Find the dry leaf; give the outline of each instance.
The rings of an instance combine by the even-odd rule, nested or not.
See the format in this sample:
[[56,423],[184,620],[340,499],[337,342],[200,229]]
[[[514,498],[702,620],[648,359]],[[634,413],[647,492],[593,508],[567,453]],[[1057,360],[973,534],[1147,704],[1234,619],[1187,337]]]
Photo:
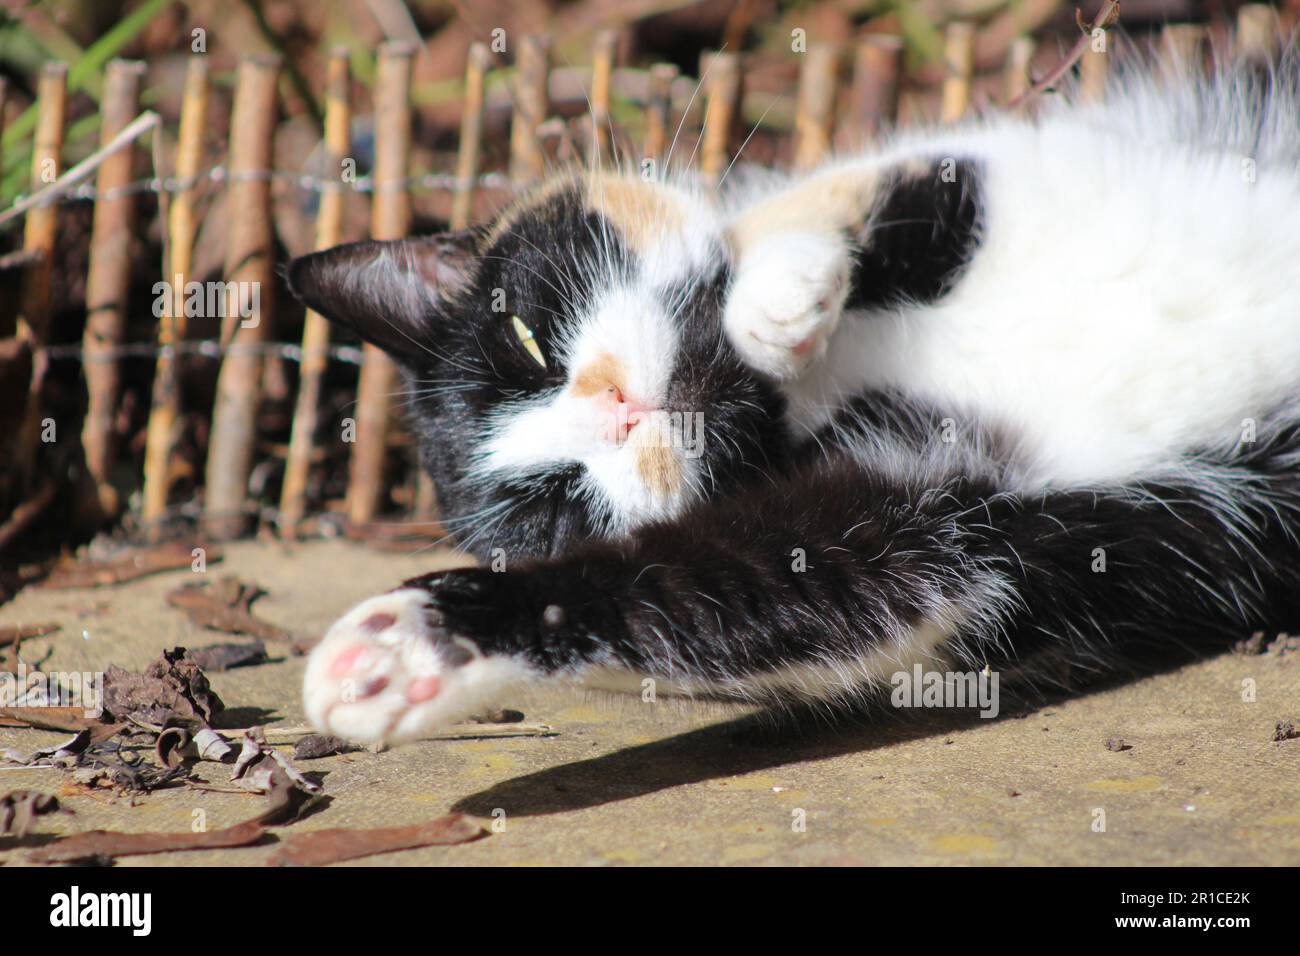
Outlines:
[[[173,543],[145,549],[130,551],[110,560],[76,562],[55,568],[46,579],[36,586],[42,589],[65,589],[103,586],[126,582],[157,573],[191,567],[195,559],[192,546]],[[217,548],[205,548],[204,560],[208,563],[220,561],[222,557]]]
[[320,734],[310,734],[297,741],[294,750],[294,760],[306,760],[317,759],[359,749],[345,740],[336,736]]
[[111,665],[105,673],[104,710],[117,720],[133,720],[157,727],[178,723],[193,727],[207,726],[214,715],[224,709],[223,703],[213,691],[198,665],[187,657],[185,649],[179,647],[163,653],[141,676]]
[[250,790],[268,794],[271,807],[258,819],[267,824],[291,822],[316,801],[322,790],[321,786],[306,777],[294,767],[287,757],[270,747],[261,728],[253,728],[245,733],[240,754],[236,759],[231,778]]
[[36,817],[58,812],[71,813],[71,811],[61,808],[57,799],[53,796],[30,790],[15,790],[0,798],[0,834],[7,834],[22,837],[28,833]]
[[0,647],[21,643],[22,641],[37,637],[43,636],[60,631],[61,625],[50,623],[48,624],[0,627]]
[[83,730],[91,730],[95,741],[106,739],[120,730],[122,725],[111,723],[95,718],[85,717],[85,707],[61,707],[0,707],[0,726],[30,728],[58,731],[77,732]]
[[124,833],[96,830],[65,837],[28,855],[28,860],[39,863],[69,862],[85,860],[110,860],[117,857],[178,851],[249,846],[261,840],[266,835],[262,824],[256,820],[249,820],[225,829],[205,832],[141,833]]
[[211,645],[200,648],[191,648],[187,650],[187,655],[198,664],[204,672],[219,672],[242,666],[249,666],[264,663],[268,658],[265,646],[260,640],[244,643],[231,642]]
[[251,604],[265,592],[256,586],[243,583],[232,577],[223,577],[214,584],[199,582],[187,584],[168,594],[168,603],[184,610],[192,622],[200,626],[235,634],[245,634],[262,639],[288,641],[293,638],[289,632],[259,618],[252,613]]
[[469,842],[487,835],[488,830],[479,822],[458,812],[423,823],[402,827],[363,829],[327,829],[287,835],[281,848],[271,860],[273,866],[317,866],[406,849],[436,845],[451,845]]

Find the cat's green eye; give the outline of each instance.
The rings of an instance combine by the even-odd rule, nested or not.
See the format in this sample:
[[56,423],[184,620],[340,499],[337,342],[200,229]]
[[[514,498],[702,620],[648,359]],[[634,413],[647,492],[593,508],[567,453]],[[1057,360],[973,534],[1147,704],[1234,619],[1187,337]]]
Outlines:
[[525,349],[536,362],[543,368],[548,367],[545,358],[536,340],[533,331],[516,315],[511,315],[511,327]]

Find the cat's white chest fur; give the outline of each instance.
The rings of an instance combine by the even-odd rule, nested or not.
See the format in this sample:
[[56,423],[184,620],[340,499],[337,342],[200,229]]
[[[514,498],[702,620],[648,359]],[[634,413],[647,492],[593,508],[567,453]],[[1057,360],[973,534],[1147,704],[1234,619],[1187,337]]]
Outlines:
[[1245,157],[1158,146],[1065,123],[954,138],[950,147],[986,158],[985,226],[979,250],[957,286],[937,304],[845,315],[823,356],[785,387],[796,429],[824,425],[846,397],[865,387],[891,387],[924,400],[952,418],[951,426],[990,425],[1015,440],[1019,453],[1017,479],[1026,488],[1114,482],[1154,472],[1178,453],[1250,440],[1253,423],[1295,394],[1300,375],[1300,243],[1300,191],[1293,176],[1258,169]]

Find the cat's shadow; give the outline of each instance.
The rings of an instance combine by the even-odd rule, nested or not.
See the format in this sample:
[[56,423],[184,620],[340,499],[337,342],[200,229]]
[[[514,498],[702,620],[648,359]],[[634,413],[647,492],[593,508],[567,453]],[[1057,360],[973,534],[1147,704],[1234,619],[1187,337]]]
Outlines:
[[[745,774],[788,764],[819,760],[872,750],[920,738],[937,736],[984,722],[971,713],[935,710],[908,714],[906,719],[844,715],[829,719],[825,714],[795,714],[774,723],[771,715],[750,715],[589,759],[569,763],[503,781],[458,801],[452,809],[485,818],[502,809],[510,816],[534,816],[570,812],[637,797],[683,785]],[[1024,714],[1007,714],[1002,720]]]

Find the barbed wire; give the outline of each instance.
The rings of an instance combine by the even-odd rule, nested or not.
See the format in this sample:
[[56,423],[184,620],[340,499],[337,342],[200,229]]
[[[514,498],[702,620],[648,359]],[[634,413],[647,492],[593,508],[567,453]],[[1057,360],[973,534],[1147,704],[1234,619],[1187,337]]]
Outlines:
[[[124,358],[156,358],[162,356],[173,358],[178,354],[196,354],[207,358],[220,359],[228,355],[275,355],[291,361],[302,362],[306,353],[301,345],[287,342],[224,344],[215,339],[187,340],[177,345],[162,346],[148,342],[126,343],[88,350],[83,345],[72,343],[46,346],[45,352],[50,361],[77,360],[83,363],[109,362]],[[363,350],[360,346],[332,345],[320,350],[332,360],[359,366],[363,363]]]

